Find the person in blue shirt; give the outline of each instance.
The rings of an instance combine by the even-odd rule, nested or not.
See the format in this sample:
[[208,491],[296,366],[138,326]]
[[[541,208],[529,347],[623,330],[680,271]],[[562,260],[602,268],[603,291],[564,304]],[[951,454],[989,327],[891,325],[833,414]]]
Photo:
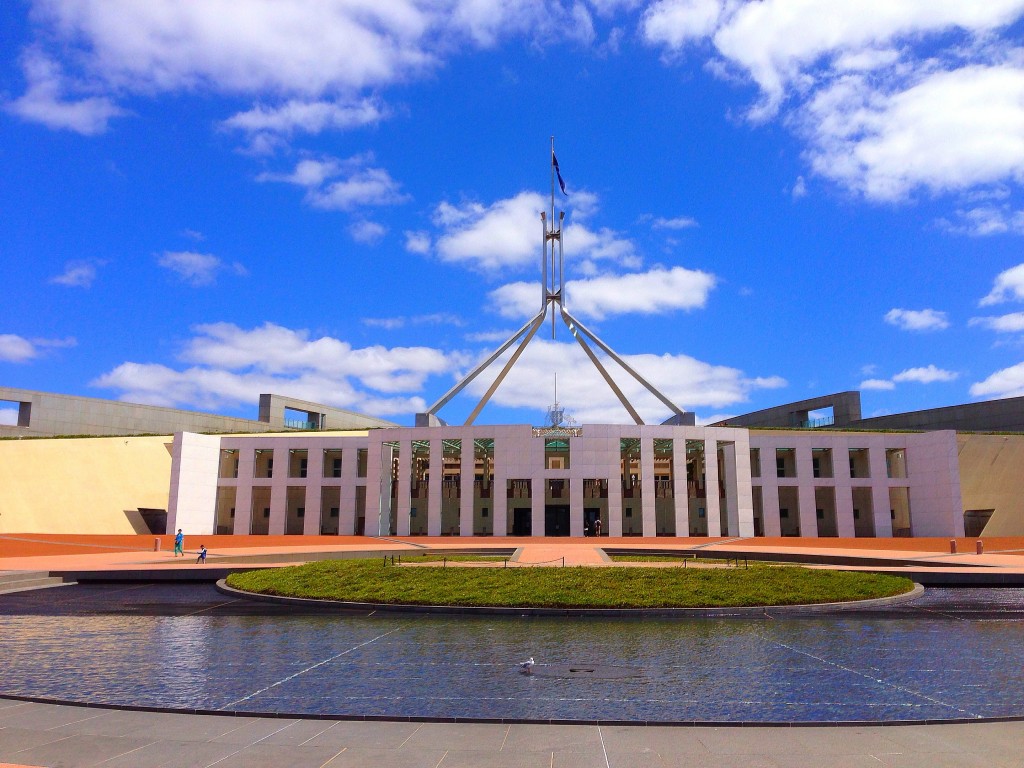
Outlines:
[[205,564],[207,556],[207,550],[204,545],[200,545],[200,549],[199,549],[196,564],[201,564],[199,563]]
[[184,538],[183,534],[182,529],[178,529],[177,533],[174,539],[174,556],[176,557],[180,555],[183,557],[183,546]]

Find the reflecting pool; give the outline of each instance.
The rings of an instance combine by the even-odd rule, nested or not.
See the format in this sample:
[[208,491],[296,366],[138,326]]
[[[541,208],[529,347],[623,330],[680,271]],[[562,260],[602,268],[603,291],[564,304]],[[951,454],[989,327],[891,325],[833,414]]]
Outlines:
[[[920,720],[1024,715],[1024,590],[929,590],[919,601],[887,609],[809,617],[603,620],[593,619],[311,614],[229,599],[206,585],[72,586],[0,597],[0,694],[39,696],[86,702],[300,714],[461,718],[617,720],[673,722],[810,722]],[[520,674],[517,662],[533,656],[535,675]]]

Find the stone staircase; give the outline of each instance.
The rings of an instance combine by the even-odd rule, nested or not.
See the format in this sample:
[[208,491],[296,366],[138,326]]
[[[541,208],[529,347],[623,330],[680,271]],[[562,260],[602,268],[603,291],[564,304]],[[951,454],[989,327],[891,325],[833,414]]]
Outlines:
[[55,577],[44,571],[0,571],[0,595],[17,592],[67,585],[76,583],[67,581],[62,577]]

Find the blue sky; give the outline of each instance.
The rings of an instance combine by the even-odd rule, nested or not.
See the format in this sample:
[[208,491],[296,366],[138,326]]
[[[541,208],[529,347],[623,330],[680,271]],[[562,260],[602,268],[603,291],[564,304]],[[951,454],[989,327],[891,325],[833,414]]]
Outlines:
[[[274,392],[374,414],[406,424],[538,309],[539,211],[548,206],[551,135],[567,185],[565,243],[568,308],[700,423],[818,394],[860,388],[865,416],[1024,394],[1024,0],[762,0],[619,0],[499,2],[495,0],[314,1],[14,0],[0,4],[0,275],[0,384],[254,417],[259,393]],[[539,423],[555,395],[578,422],[629,421],[564,329],[539,334],[479,421]],[[460,424],[490,381],[485,375],[440,415]],[[661,421],[668,412],[612,368],[647,421]]]

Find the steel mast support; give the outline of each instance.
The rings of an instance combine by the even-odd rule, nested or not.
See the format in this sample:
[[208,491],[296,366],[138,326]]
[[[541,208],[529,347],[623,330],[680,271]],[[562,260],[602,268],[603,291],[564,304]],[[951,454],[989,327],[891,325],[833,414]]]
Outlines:
[[432,417],[436,419],[436,412],[458,394],[481,373],[491,365],[497,358],[517,341],[520,337],[534,326],[539,326],[546,314],[546,306],[511,336],[486,359],[475,368],[457,384],[448,391],[423,414],[417,414],[417,426],[427,426],[431,424],[419,422],[428,420],[419,417]]
[[[576,335],[576,328],[582,334],[586,336],[606,353],[639,383],[671,410],[676,416],[683,416],[684,412],[645,379],[630,366],[606,344],[598,337],[570,314],[563,306],[560,312],[564,322],[577,339],[583,343],[580,336]],[[633,413],[632,409],[627,406],[627,410]]]
[[473,411],[466,420],[465,426],[471,425],[517,361],[541,325],[545,314],[537,314],[528,332],[524,337],[522,341]]

